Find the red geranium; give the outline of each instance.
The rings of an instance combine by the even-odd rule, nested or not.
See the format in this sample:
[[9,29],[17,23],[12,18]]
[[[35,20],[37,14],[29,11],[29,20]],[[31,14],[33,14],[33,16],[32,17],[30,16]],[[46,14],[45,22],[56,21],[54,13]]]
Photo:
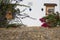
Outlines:
[[46,19],[44,18],[38,19],[42,22],[46,22]]
[[48,23],[44,23],[40,26],[45,27],[49,27]]

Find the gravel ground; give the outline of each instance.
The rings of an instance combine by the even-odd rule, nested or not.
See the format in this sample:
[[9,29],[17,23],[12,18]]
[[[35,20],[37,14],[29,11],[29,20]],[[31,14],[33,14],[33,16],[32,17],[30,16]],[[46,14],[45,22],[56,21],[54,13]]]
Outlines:
[[0,28],[0,40],[60,40],[60,27],[51,28],[47,28],[37,27],[23,27],[19,28]]

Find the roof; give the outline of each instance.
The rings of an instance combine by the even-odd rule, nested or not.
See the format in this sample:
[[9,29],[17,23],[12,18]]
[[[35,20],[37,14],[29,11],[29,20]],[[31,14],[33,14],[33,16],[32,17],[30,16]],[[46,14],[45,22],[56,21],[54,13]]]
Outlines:
[[57,4],[53,3],[44,3],[44,6],[57,6]]

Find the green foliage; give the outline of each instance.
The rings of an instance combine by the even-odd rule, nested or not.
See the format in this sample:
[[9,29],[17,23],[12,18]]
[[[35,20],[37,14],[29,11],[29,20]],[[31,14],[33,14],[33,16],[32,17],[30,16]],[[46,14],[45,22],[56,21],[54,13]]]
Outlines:
[[10,24],[6,26],[8,27],[6,28],[13,27],[17,27],[17,25],[15,24]]
[[[14,13],[18,11],[16,10],[15,10],[14,6],[16,5],[14,4],[7,4],[1,3],[0,8],[0,27],[7,26],[8,25],[7,21],[6,17],[5,19],[6,13],[7,11],[11,11],[12,14],[15,15]],[[14,16],[13,15],[13,17],[14,17]]]
[[0,27],[2,27],[2,28],[7,26],[7,21],[3,20],[4,21],[0,21]]
[[25,26],[27,25],[22,24],[9,24],[5,27],[8,28],[15,28],[23,26],[27,27]]
[[56,27],[57,25],[60,26],[60,16],[58,14],[60,13],[54,13],[50,14],[44,17],[46,19],[46,23],[51,27]]
[[[21,10],[16,10],[15,8],[16,6],[20,6],[29,7],[29,6],[18,4],[14,3],[16,4],[12,4],[11,5],[10,0],[0,0],[0,27],[3,27],[8,26],[8,22],[6,17],[4,16],[6,16],[6,12],[11,11],[13,18],[15,18],[16,14],[16,13],[19,14],[16,12]],[[13,26],[15,25],[13,24],[12,24]],[[19,13],[20,13],[21,12],[19,12]],[[11,25],[10,24],[10,26],[11,26]]]

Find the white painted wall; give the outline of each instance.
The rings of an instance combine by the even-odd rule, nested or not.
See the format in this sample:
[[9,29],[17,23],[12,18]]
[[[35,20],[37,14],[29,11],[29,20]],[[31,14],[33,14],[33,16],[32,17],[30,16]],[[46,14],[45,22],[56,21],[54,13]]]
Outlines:
[[[39,21],[39,18],[43,18],[41,17],[45,16],[45,9],[44,3],[56,3],[57,5],[56,9],[55,7],[55,12],[58,11],[59,11],[59,0],[22,0],[24,1],[20,3],[23,4],[29,5],[28,4],[30,1],[32,4],[31,9],[32,7],[32,9],[31,13],[28,9],[27,7],[27,10],[23,13],[26,13],[32,17],[37,19],[38,20],[33,20],[29,18],[22,19],[23,24],[30,26],[41,26],[42,23]],[[42,7],[44,10],[42,12],[41,9]],[[22,10],[24,8],[18,7]]]
[[[59,1],[59,11],[60,9],[60,0]],[[60,14],[60,11],[59,12]]]

